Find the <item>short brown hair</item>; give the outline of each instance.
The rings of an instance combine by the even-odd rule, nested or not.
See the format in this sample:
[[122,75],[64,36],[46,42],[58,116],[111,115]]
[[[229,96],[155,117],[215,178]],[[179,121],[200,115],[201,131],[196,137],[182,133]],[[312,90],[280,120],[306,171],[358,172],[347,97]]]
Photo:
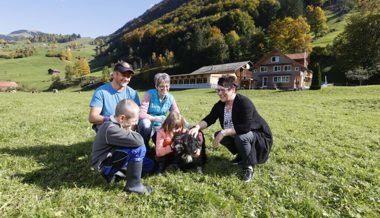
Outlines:
[[218,85],[223,86],[225,88],[231,88],[235,87],[236,88],[238,87],[236,83],[236,77],[231,75],[224,75],[218,79]]
[[183,129],[185,125],[185,123],[184,118],[177,112],[173,111],[169,113],[169,114],[165,120],[162,125],[162,129],[163,128],[165,133],[168,133],[173,130],[176,129],[180,128]]

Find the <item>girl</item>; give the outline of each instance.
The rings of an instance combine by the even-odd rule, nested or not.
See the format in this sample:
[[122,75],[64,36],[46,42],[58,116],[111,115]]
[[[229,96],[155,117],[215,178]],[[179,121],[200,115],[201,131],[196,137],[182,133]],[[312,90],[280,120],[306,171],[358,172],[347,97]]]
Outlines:
[[[176,111],[171,111],[163,123],[160,129],[158,130],[156,138],[156,158],[158,165],[157,171],[157,175],[161,175],[164,173],[166,166],[171,163],[176,164],[174,161],[174,154],[171,145],[175,134],[180,134],[186,132],[185,125],[185,121],[183,117]],[[200,150],[194,155],[195,156],[199,156]]]

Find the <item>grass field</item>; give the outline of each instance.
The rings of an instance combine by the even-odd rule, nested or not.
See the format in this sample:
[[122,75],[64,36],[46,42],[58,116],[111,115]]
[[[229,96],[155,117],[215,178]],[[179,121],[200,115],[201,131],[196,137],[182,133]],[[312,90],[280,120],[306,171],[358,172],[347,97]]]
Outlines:
[[326,10],[328,11],[325,11],[327,19],[327,24],[331,32],[327,33],[325,36],[318,38],[317,39],[313,41],[313,47],[317,47],[317,46],[321,47],[325,47],[330,44],[332,44],[333,40],[341,33],[343,32],[348,20],[348,18],[355,12],[351,12],[347,14],[341,15],[336,15],[338,14],[331,12],[333,11]]
[[[380,86],[362,87],[331,87],[316,91],[305,91],[293,92],[245,90],[240,92],[253,100],[257,109],[270,125],[274,136],[273,150],[267,163],[256,167],[254,180],[248,184],[240,181],[237,176],[239,169],[228,162],[233,158],[225,148],[211,149],[211,133],[220,128],[217,123],[206,131],[209,160],[203,175],[193,172],[186,173],[169,171],[165,177],[147,176],[143,182],[156,188],[151,196],[128,195],[122,191],[123,182],[109,188],[101,177],[92,171],[89,164],[91,145],[94,135],[87,120],[88,106],[92,92],[28,93],[0,93],[0,118],[2,122],[0,129],[0,217],[270,217],[380,217]],[[218,98],[211,89],[173,91],[182,112],[189,122],[195,123],[207,114]]]

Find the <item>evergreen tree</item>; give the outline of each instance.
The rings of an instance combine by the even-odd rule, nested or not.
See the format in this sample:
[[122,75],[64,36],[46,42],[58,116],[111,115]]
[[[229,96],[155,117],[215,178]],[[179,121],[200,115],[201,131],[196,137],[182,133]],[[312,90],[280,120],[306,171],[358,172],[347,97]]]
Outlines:
[[303,16],[304,4],[303,0],[279,0],[280,4],[280,8],[278,12],[278,17],[282,18],[289,17],[296,18],[300,16]]
[[317,63],[315,64],[316,72],[313,73],[312,82],[310,89],[313,90],[317,90],[321,89],[321,72],[319,63]]

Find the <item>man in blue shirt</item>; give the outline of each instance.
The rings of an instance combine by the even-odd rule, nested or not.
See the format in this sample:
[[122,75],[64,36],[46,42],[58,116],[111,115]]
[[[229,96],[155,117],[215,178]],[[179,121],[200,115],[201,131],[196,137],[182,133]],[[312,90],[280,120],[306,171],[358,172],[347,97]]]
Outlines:
[[114,114],[117,103],[124,99],[131,99],[138,105],[140,105],[140,101],[137,92],[128,85],[134,72],[132,67],[126,62],[116,63],[113,73],[113,78],[112,82],[103,85],[96,89],[95,93],[93,95],[90,105],[89,122],[93,124],[93,129],[97,132],[99,126],[105,122],[110,120],[110,116]]

